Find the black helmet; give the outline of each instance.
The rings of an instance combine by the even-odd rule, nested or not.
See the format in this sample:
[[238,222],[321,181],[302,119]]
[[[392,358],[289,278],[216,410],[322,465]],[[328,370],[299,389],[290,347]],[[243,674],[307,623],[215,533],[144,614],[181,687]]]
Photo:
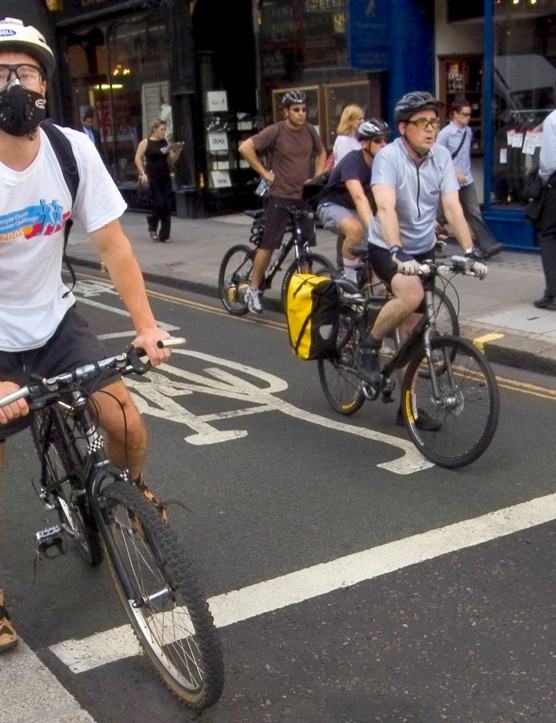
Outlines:
[[387,123],[379,119],[372,118],[368,120],[365,120],[358,126],[356,136],[358,140],[363,140],[372,139],[378,136],[385,136],[390,134],[390,130]]
[[288,107],[293,104],[298,104],[306,102],[306,96],[305,92],[298,90],[293,89],[286,92],[282,98],[281,103],[282,108]]
[[31,25],[25,26],[21,20],[8,17],[0,20],[0,51],[9,51],[13,50],[25,52],[37,60],[41,65],[46,73],[47,77],[51,77],[55,68],[55,63],[54,54],[47,44],[43,35]]
[[416,91],[405,94],[397,103],[394,110],[395,123],[408,121],[415,113],[422,110],[431,109],[438,114],[443,104],[431,94],[425,91]]

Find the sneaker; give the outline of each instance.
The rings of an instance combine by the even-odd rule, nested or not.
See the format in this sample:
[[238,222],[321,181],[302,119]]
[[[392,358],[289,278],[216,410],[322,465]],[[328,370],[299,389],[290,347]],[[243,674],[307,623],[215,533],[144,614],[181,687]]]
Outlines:
[[142,473],[139,478],[134,481],[145,498],[155,506],[159,512],[163,522],[168,522],[167,507],[151,492]]
[[248,308],[251,312],[259,314],[263,312],[263,308],[261,304],[260,297],[260,293],[258,289],[248,288],[245,294],[245,302]]
[[534,306],[539,309],[556,310],[556,298],[555,298],[546,294],[543,297],[533,302]]
[[[417,411],[417,417],[414,425],[421,431],[431,431],[433,432],[441,430],[442,423],[434,419],[423,410],[419,409]],[[398,409],[396,421],[397,425],[404,426],[404,423],[400,406]]]
[[372,346],[367,346],[361,345],[357,351],[356,360],[356,366],[359,377],[365,382],[374,385],[379,384],[381,379],[380,370],[380,347]]
[[8,612],[4,606],[4,596],[3,591],[0,587],[0,653],[15,647],[18,641],[18,637],[12,623]]

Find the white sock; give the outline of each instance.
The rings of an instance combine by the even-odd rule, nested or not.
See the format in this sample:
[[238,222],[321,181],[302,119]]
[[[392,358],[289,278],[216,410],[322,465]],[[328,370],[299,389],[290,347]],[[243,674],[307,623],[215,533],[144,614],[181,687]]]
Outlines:
[[360,264],[359,259],[350,259],[343,257],[344,269],[346,279],[351,281],[355,283],[358,281],[357,274],[357,270]]

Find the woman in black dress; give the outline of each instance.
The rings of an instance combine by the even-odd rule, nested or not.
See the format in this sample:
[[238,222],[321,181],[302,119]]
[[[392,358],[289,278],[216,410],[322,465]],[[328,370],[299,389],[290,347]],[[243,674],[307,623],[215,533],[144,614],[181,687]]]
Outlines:
[[147,217],[148,229],[152,240],[163,242],[169,242],[171,223],[171,213],[173,193],[170,169],[170,163],[174,163],[178,159],[182,148],[182,144],[169,144],[165,137],[166,131],[166,123],[157,119],[152,125],[149,137],[142,140],[138,145],[135,157],[135,163],[139,172],[139,181],[141,185],[148,184],[150,192],[152,205],[152,211]]

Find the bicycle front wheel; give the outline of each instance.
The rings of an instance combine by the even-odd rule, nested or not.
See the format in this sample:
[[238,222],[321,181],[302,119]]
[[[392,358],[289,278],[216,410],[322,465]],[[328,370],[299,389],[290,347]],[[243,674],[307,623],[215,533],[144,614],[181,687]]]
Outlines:
[[435,321],[435,326],[440,336],[459,336],[460,332],[458,316],[450,299],[442,289],[434,288],[433,293],[433,297]]
[[330,358],[321,358],[317,360],[319,379],[323,392],[330,406],[338,413],[347,416],[352,415],[360,409],[365,400],[361,383],[355,368],[355,356],[360,340],[359,329],[353,327],[353,323],[349,316],[340,313],[338,324],[337,349]]
[[[107,485],[102,492],[107,508],[106,546],[112,574],[117,591],[139,642],[159,675],[170,690],[188,706],[195,710],[202,710],[214,704],[221,696],[224,681],[223,662],[218,636],[205,598],[175,534],[153,505],[130,483],[118,480]],[[127,592],[123,579],[127,578],[133,590]]]
[[[486,358],[468,341],[454,337],[440,337],[431,341],[431,354],[428,360],[424,349],[420,350],[409,363],[402,387],[402,415],[411,439],[424,456],[437,465],[450,468],[462,467],[472,462],[482,455],[491,443],[497,428],[500,404],[498,387],[495,376]],[[435,426],[436,430],[424,429],[424,416],[429,417],[427,427]],[[426,368],[429,374],[422,374]]]
[[293,275],[299,272],[331,277],[336,271],[334,265],[325,257],[319,254],[315,254],[310,252],[300,261],[294,261],[285,271],[282,283],[281,292],[281,301],[283,310],[285,310],[288,296],[288,289]]
[[230,248],[223,257],[219,270],[218,281],[219,295],[224,308],[233,315],[243,315],[247,313],[248,309],[245,299],[245,294],[251,283],[253,264],[257,248],[245,245],[237,245]]

